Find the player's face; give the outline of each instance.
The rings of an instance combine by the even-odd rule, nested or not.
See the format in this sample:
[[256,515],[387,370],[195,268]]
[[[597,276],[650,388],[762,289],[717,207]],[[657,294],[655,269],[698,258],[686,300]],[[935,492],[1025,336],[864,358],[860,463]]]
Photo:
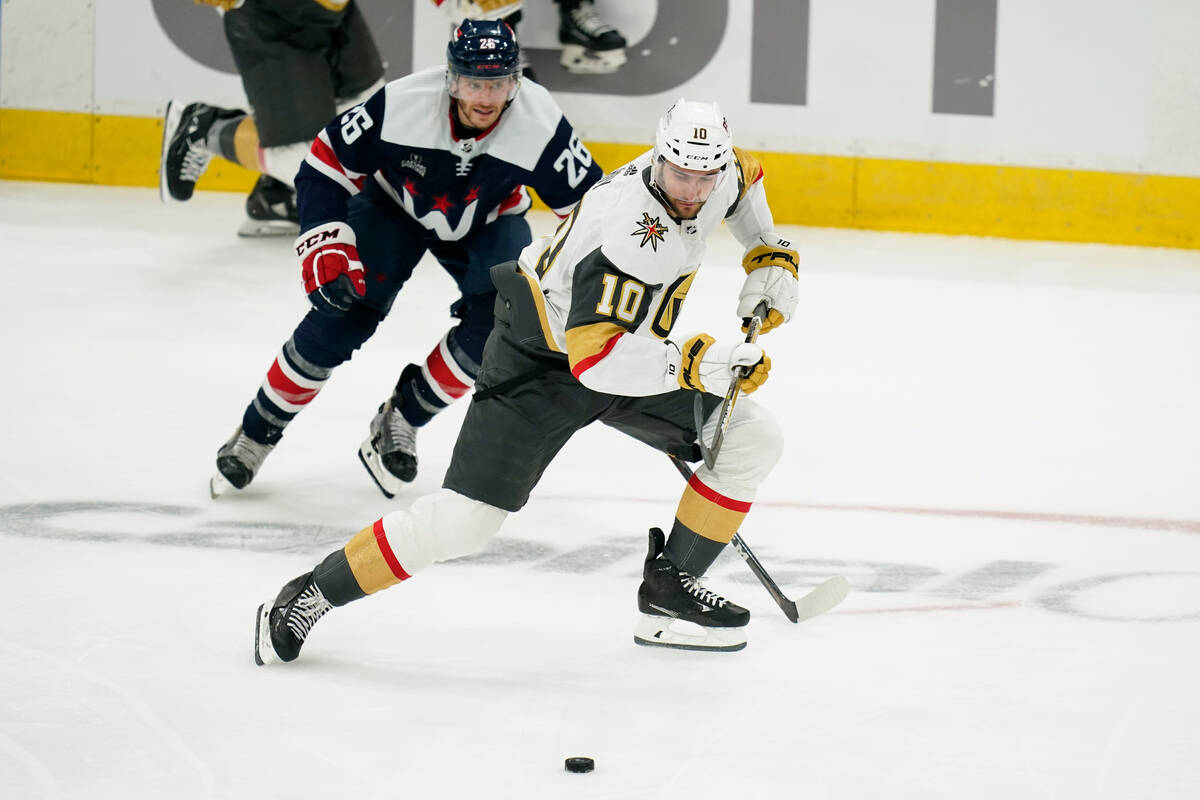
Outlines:
[[677,217],[685,219],[694,217],[710,196],[718,181],[720,170],[701,171],[683,168],[665,161],[661,166],[659,186]]
[[468,127],[483,129],[493,125],[499,117],[516,85],[516,76],[509,76],[498,78],[482,78],[458,75],[452,81],[450,94],[458,100],[457,105],[459,120]]

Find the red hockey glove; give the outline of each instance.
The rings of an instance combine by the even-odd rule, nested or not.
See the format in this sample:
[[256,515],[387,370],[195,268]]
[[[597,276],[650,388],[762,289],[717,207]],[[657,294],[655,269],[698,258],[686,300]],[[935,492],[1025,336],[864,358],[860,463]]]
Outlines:
[[354,231],[344,222],[330,222],[303,232],[295,241],[295,250],[302,263],[302,281],[310,302],[317,311],[332,316],[342,316],[350,309],[355,299],[365,296],[366,290],[364,267],[359,259]]

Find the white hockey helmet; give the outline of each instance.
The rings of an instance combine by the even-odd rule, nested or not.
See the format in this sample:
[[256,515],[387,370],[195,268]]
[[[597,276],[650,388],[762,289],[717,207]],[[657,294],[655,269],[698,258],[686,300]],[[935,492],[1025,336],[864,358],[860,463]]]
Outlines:
[[724,181],[733,158],[732,137],[728,124],[717,103],[690,101],[680,97],[659,121],[653,151],[652,183],[661,191],[665,191],[662,180],[662,170],[665,162],[684,169],[702,171],[720,170],[721,174],[713,190]]
[[726,119],[715,102],[707,103],[679,98],[659,121],[656,136],[654,159],[657,163],[660,157],[682,168],[697,170],[725,169],[732,159],[732,137]]

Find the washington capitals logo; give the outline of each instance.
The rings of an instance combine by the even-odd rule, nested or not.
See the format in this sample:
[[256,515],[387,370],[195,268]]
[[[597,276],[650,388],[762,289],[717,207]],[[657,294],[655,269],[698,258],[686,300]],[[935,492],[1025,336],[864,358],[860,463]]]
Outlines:
[[642,237],[639,247],[644,247],[649,243],[656,253],[658,243],[664,241],[664,235],[667,229],[660,221],[658,217],[651,218],[648,213],[643,212],[643,220],[636,223],[639,228],[629,235]]

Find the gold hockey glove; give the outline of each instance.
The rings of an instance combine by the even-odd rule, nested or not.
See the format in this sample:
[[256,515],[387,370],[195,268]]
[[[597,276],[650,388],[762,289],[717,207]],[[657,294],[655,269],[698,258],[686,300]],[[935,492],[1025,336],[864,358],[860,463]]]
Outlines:
[[798,303],[797,252],[790,248],[790,243],[774,237],[775,245],[765,243],[765,236],[760,238],[764,243],[750,249],[743,258],[743,266],[748,274],[740,294],[737,313],[743,320],[742,331],[748,331],[750,318],[758,304],[765,301],[768,306],[768,313],[761,326],[759,333],[766,333],[791,318]]
[[686,340],[681,346],[681,360],[678,382],[681,388],[702,391],[720,396],[725,395],[734,379],[734,369],[740,367],[748,368],[750,373],[740,384],[741,392],[750,393],[766,382],[771,365],[770,359],[757,344],[742,341],[730,342],[718,342],[711,336],[701,333]]

